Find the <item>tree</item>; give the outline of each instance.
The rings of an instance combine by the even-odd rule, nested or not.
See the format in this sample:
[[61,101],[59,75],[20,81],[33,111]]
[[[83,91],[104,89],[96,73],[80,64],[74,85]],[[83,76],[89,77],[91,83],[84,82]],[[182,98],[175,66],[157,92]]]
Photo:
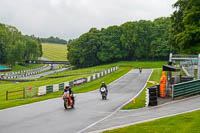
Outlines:
[[100,63],[111,62],[116,61],[122,58],[124,53],[122,49],[120,37],[121,37],[122,31],[120,27],[116,26],[111,26],[106,29],[102,29],[101,32],[101,44],[99,49],[97,53],[98,59],[102,62]]
[[171,28],[170,41],[173,46],[178,49],[179,52],[183,53],[192,54],[196,54],[200,52],[200,47],[199,49],[200,43],[200,1],[198,0],[179,0],[172,6],[176,9],[172,15],[171,18],[172,23]]

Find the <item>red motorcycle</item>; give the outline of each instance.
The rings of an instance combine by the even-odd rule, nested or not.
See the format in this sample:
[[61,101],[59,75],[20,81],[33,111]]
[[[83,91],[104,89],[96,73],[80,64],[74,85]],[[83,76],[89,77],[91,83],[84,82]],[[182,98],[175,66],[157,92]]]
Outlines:
[[72,98],[68,92],[64,92],[63,96],[64,104],[65,109],[72,108],[74,108],[74,103],[72,99]]

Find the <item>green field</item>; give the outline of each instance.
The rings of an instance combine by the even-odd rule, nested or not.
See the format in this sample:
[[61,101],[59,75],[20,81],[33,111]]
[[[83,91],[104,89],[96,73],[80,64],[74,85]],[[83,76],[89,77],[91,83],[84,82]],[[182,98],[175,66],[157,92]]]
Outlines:
[[66,61],[67,59],[67,46],[65,45],[58,44],[42,43],[42,45],[43,57],[44,57],[50,60],[55,61]]
[[150,68],[162,68],[163,65],[168,63],[166,62],[168,61],[150,61],[152,62],[146,61],[140,61],[142,62],[138,61],[139,62],[133,61],[120,61],[122,62],[113,63],[119,66],[132,66],[134,68],[139,68],[140,67],[149,69]]
[[181,114],[176,116],[168,117],[152,121],[134,125],[126,127],[108,131],[102,132],[105,133],[199,133],[200,131],[200,110],[189,113]]
[[[140,95],[136,98],[136,102],[135,104],[132,102],[131,102],[122,108],[125,110],[130,109],[135,109],[145,107],[145,102],[146,92],[145,94],[146,88],[147,88],[151,86],[155,86],[153,84],[147,83],[146,87],[145,88]],[[149,81],[155,81],[159,82],[161,76],[162,70],[163,69],[154,69]]]
[[[20,83],[13,83],[7,82],[0,84],[0,109],[16,106],[34,102],[44,100],[51,98],[60,97],[62,93],[63,92],[52,93],[45,96],[32,98],[30,99],[23,99],[23,95],[10,97],[8,101],[6,101],[6,95],[5,95],[7,90],[10,91],[22,89],[25,87],[29,86],[33,86],[37,87],[41,86],[50,85],[61,83],[68,81],[70,81],[81,78],[91,76],[89,75],[93,75],[93,72],[101,71],[113,67],[113,64],[110,65],[106,65],[95,67],[88,68],[75,70],[58,73],[58,75],[65,75],[80,74],[82,75],[68,76],[60,78],[48,78],[48,76],[42,78],[37,81],[28,82]],[[77,93],[86,92],[97,89],[100,85],[102,81],[105,81],[107,84],[120,77],[129,71],[132,68],[125,67],[121,67],[119,70],[101,78],[93,81],[89,83],[79,86],[73,88],[74,92]],[[57,74],[53,74],[55,75],[50,75],[53,76],[57,76]]]

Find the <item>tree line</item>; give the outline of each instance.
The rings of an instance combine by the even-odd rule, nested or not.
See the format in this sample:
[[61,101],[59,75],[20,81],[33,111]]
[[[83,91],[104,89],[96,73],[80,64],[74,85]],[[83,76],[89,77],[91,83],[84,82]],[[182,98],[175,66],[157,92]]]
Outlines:
[[13,26],[11,26],[0,23],[0,63],[3,64],[13,65],[18,64],[24,64],[25,59],[26,60],[37,59],[37,58],[42,56],[42,47],[41,43],[37,40],[33,40],[29,37],[23,35]]
[[78,38],[74,40],[68,44],[68,53],[67,57],[71,64],[77,67],[84,67],[91,66],[118,61],[125,60],[168,60],[169,52],[176,53],[191,54],[195,54],[200,53],[200,1],[194,0],[178,0],[173,6],[175,9],[174,13],[169,17],[164,17],[158,18],[153,21],[143,20],[137,21],[127,22],[119,26],[111,26],[107,28],[103,28],[99,30],[95,28],[91,28],[87,33],[83,34]]
[[95,28],[91,28],[89,32],[82,35],[77,39],[73,40],[68,46],[68,59],[70,63],[78,67],[94,66],[95,65],[113,62],[123,60],[164,60],[168,59],[168,55],[173,50],[171,46],[167,45],[170,22],[170,18],[166,18],[162,17],[154,20],[153,22],[144,20],[129,22],[123,24],[119,26],[111,26],[107,28],[103,28],[99,30]]
[[40,38],[33,35],[29,36],[27,34],[26,36],[30,37],[34,40],[40,40],[41,43],[53,43],[62,44],[66,45],[72,41],[72,39],[67,40],[69,41],[63,39],[59,39],[61,38],[51,36],[47,38]]
[[200,0],[179,0],[172,6],[176,9],[174,12],[171,17],[171,22],[172,22],[170,30],[169,38],[169,44],[173,45],[180,53],[193,54],[199,54],[200,52]]

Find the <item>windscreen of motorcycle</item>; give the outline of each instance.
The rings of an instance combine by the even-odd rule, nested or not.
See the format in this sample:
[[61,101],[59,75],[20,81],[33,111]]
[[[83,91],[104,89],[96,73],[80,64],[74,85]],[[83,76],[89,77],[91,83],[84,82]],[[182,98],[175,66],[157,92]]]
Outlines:
[[100,90],[101,92],[105,92],[106,90],[105,86],[104,88],[103,86]]
[[63,95],[65,95],[69,94],[69,91],[66,92],[65,91]]

